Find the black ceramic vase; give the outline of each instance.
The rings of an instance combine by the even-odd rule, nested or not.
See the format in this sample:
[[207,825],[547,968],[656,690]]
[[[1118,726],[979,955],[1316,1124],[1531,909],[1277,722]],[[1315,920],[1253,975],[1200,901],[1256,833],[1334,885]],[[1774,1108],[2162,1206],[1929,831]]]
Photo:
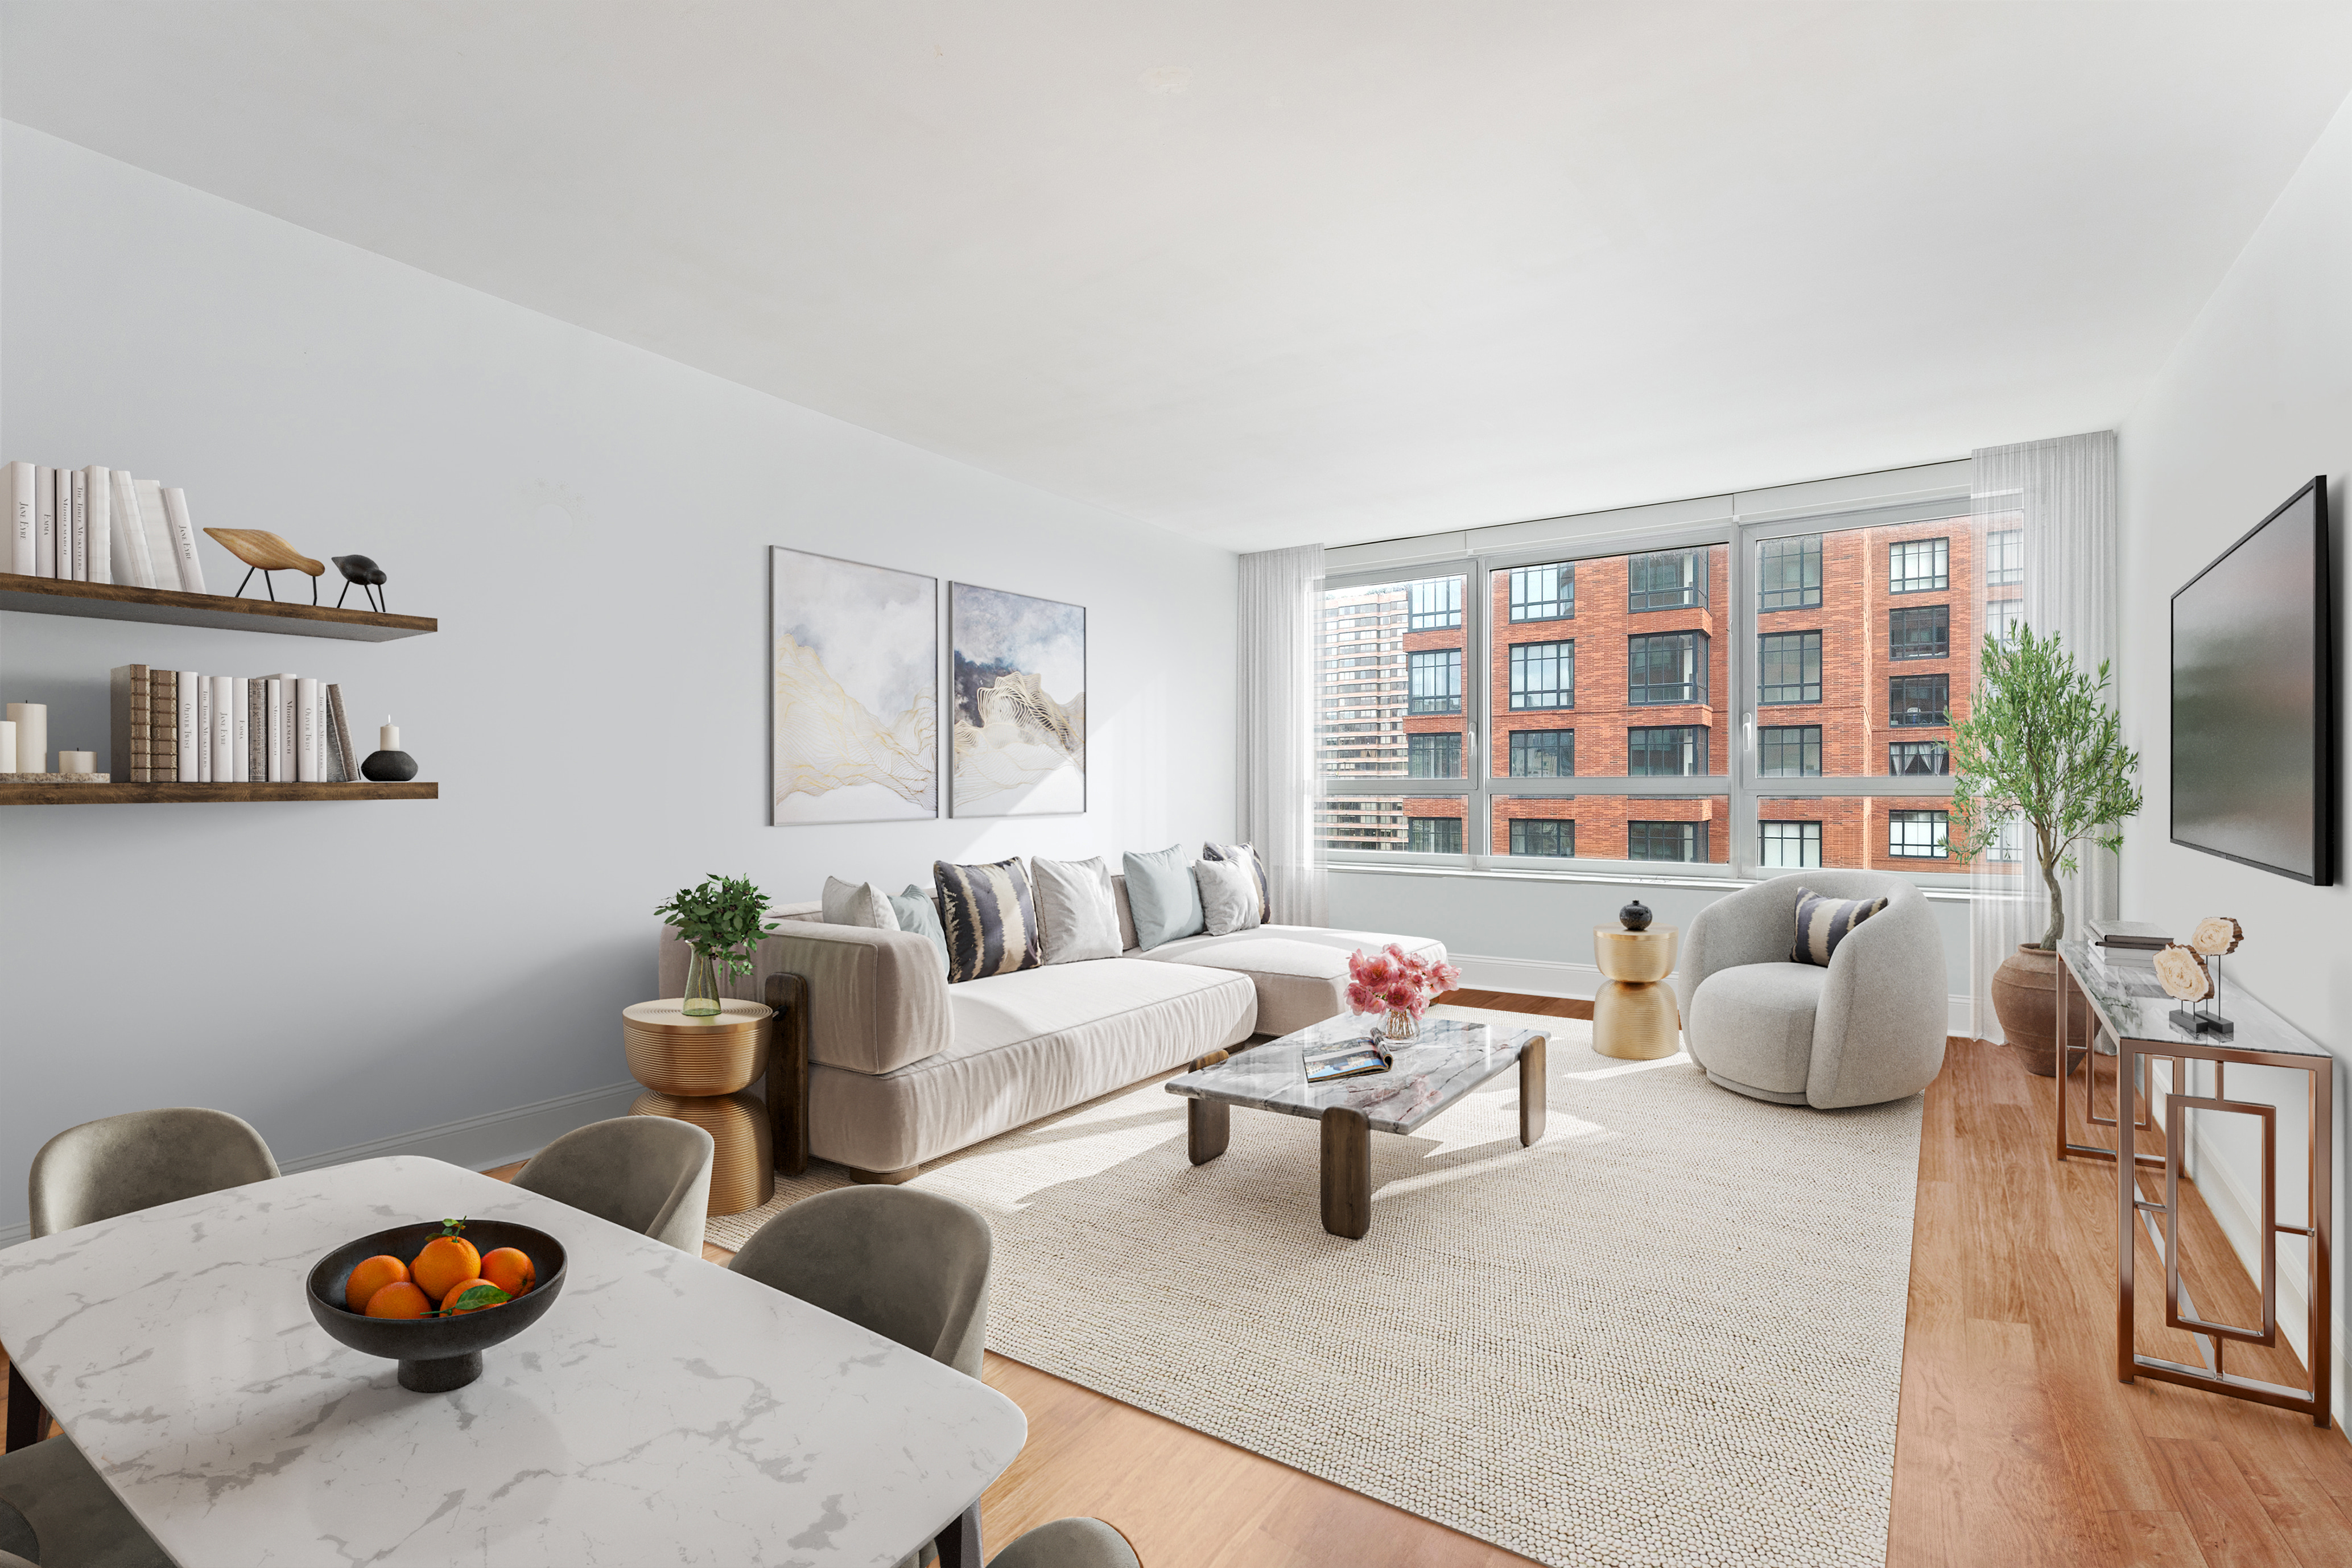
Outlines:
[[1620,912],[1621,924],[1628,931],[1636,931],[1646,930],[1651,924],[1654,917],[1651,910],[1638,899],[1622,907]]
[[399,751],[377,751],[362,761],[360,771],[364,779],[375,782],[405,782],[414,778],[417,772],[417,763],[407,752]]

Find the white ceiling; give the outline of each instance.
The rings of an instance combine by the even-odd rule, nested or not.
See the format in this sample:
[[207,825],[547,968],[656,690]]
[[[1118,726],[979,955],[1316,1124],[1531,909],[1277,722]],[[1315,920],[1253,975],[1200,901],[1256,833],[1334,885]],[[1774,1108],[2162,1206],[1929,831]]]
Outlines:
[[2116,422],[2190,321],[2352,84],[2352,5],[1434,4],[1402,0],[827,4],[7,0],[0,89],[8,117],[356,245],[982,468],[1240,549],[1395,536],[1896,466]]

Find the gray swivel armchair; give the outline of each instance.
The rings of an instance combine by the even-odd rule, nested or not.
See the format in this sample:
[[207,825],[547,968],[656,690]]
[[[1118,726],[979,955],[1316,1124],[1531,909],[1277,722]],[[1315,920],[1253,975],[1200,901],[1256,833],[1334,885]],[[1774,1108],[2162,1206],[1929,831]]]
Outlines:
[[[1948,984],[1941,934],[1921,890],[1907,879],[1876,872],[1822,868],[1781,876],[1731,894],[1703,910],[1687,931],[1675,983],[1683,1014],[1685,1048],[1714,1084],[1754,1099],[1824,1109],[1872,1105],[1919,1093],[1940,1071],[1946,1043]],[[1887,906],[1843,938],[1827,967],[1790,962],[1799,889],[1837,900],[1887,898]]]

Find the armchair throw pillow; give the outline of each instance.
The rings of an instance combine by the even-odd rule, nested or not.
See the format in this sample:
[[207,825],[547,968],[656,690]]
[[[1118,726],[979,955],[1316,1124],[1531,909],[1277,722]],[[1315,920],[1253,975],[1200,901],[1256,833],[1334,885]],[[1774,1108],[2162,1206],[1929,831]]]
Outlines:
[[1250,844],[1223,845],[1203,843],[1202,860],[1233,862],[1242,865],[1253,881],[1258,908],[1258,915],[1253,925],[1271,923],[1269,882],[1263,859]]
[[1139,949],[1148,951],[1174,940],[1200,933],[1205,926],[1199,891],[1185,851],[1180,844],[1151,854],[1127,853],[1123,857],[1124,875]]
[[1041,927],[1044,961],[1046,965],[1120,956],[1120,934],[1109,873],[1099,857],[1078,862],[1061,862],[1034,857],[1031,863],[1035,900]]
[[948,953],[948,980],[951,984],[1039,967],[1042,961],[1040,934],[1030,881],[1017,858],[995,863],[968,866],[935,861],[934,870]]
[[1201,898],[1205,931],[1212,935],[1223,935],[1235,931],[1257,928],[1261,923],[1258,889],[1245,864],[1228,860],[1205,858],[1192,868]]
[[1801,887],[1798,891],[1795,940],[1790,962],[1828,967],[1837,948],[1860,922],[1886,908],[1886,898],[1837,901]]

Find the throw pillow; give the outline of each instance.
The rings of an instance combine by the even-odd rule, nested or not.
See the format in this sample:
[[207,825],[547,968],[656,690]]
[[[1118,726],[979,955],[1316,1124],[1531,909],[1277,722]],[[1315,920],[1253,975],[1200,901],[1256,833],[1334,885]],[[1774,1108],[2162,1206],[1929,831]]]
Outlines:
[[898,928],[887,896],[871,882],[853,884],[828,876],[822,894],[821,915],[825,923],[888,930]]
[[1199,892],[1188,858],[1181,845],[1150,854],[1127,853],[1122,857],[1127,890],[1140,949],[1148,951],[1171,941],[1201,933],[1205,924]]
[[1269,883],[1264,861],[1251,844],[1223,845],[1204,843],[1202,856],[1203,860],[1234,862],[1243,866],[1253,879],[1258,908],[1258,918],[1253,924],[1271,923]]
[[952,984],[1038,967],[1041,962],[1040,935],[1029,879],[1018,858],[991,864],[964,866],[935,861],[935,879],[940,897],[940,910],[948,952],[948,980]]
[[1078,862],[1059,862],[1040,858],[1032,859],[1031,869],[1045,965],[1118,957],[1122,949],[1109,873],[1099,857]]
[[925,935],[936,949],[943,973],[950,972],[947,943],[938,911],[930,896],[910,883],[902,895],[888,895],[887,900],[900,931]]
[[1801,887],[1798,890],[1796,911],[1796,934],[1790,962],[1826,967],[1839,946],[1860,922],[1886,908],[1886,899],[1837,901]]
[[1245,864],[1229,860],[1205,858],[1192,868],[1200,894],[1205,929],[1213,936],[1261,926],[1259,890]]

